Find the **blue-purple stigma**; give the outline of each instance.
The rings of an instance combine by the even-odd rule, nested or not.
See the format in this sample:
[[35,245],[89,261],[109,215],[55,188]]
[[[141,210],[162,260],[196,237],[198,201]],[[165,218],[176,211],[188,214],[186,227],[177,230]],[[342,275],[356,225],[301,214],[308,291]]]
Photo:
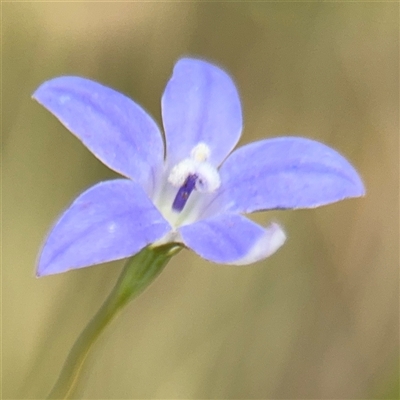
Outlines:
[[189,174],[184,183],[179,189],[174,200],[172,205],[172,209],[178,212],[181,212],[185,206],[188,199],[193,190],[194,190],[198,176],[194,174]]

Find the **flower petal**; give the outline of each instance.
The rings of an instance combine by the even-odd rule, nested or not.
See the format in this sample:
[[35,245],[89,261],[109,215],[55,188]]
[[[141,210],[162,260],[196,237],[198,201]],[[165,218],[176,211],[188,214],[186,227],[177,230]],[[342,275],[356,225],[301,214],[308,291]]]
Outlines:
[[63,125],[81,140],[88,149],[106,165],[117,172],[138,182],[144,187],[147,193],[151,195],[156,177],[163,161],[163,144],[161,135],[156,123],[143,109],[130,99],[117,91],[90,80],[78,77],[59,77],[46,82],[39,87],[33,95],[35,99],[57,117]]
[[180,227],[179,230],[184,244],[189,247],[205,259],[218,263],[240,265],[244,265],[256,262],[273,254],[284,242],[286,237],[280,226],[274,223],[265,229],[255,223],[240,215],[227,213],[221,214],[205,220],[201,220],[193,224]]
[[259,210],[297,208],[312,208],[352,197],[362,196],[365,192],[364,186],[357,172],[347,160],[334,150],[323,144],[312,140],[296,137],[283,137],[256,142],[240,148],[230,155],[220,169],[221,183],[221,188],[214,199],[212,206],[214,210],[227,210],[231,212],[243,212],[247,213]]
[[174,68],[173,74],[165,89],[162,99],[162,113],[167,145],[167,162],[171,167],[190,155],[192,150],[198,143],[202,142],[209,146],[211,153],[209,160],[213,165],[219,165],[234,147],[240,138],[242,127],[242,117],[240,99],[232,79],[221,69],[204,61],[185,58],[178,61]]
[[53,274],[132,256],[147,245],[159,239],[170,231],[170,226],[161,215],[138,184],[130,180],[120,179],[100,183],[92,187],[78,197],[62,216],[50,233],[40,255],[37,273],[38,276]]

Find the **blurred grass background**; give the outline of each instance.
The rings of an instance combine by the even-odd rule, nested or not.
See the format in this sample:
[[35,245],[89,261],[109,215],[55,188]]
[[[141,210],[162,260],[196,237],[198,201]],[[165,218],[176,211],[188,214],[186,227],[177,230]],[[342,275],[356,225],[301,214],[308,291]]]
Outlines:
[[113,286],[123,264],[118,262],[38,279],[34,277],[35,262],[40,246],[55,218],[83,190],[98,181],[117,176],[98,161],[58,121],[29,97],[42,81],[68,74],[87,77],[122,91],[144,106],[160,122],[160,96],[178,57],[197,56],[219,64],[233,76],[242,96],[245,126],[241,144],[261,138],[295,134],[317,139],[339,150],[356,166],[365,181],[368,196],[312,210],[265,213],[255,218],[264,224],[273,217],[284,224],[289,240],[276,255],[253,266],[237,268],[210,264],[185,250],[172,261],[158,280],[113,323],[92,351],[78,395],[88,399],[125,399],[144,398],[309,399],[398,398],[399,352],[399,204],[398,157],[399,145],[399,3],[383,2],[324,3],[134,2],[127,3],[67,2],[32,2],[28,3],[2,3],[3,41],[2,83],[3,173],[3,339],[3,399],[44,398],[54,382],[73,342]]

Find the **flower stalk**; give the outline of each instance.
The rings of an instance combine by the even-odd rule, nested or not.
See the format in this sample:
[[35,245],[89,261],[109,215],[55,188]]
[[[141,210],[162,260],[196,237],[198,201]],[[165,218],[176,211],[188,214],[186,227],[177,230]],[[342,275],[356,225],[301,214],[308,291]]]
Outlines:
[[137,254],[128,260],[114,288],[102,306],[79,336],[72,348],[68,356],[58,379],[47,399],[66,399],[71,397],[76,388],[81,371],[85,361],[91,348],[104,329],[110,322],[127,303],[141,293],[161,272],[172,256],[179,252],[182,247],[176,244],[169,244],[158,247],[146,247]]

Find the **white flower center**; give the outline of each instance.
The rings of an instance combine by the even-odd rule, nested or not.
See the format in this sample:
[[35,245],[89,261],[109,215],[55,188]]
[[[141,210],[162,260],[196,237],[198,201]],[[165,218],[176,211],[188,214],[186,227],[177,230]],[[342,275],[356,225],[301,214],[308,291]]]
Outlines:
[[168,177],[168,182],[172,184],[175,187],[179,188],[172,205],[172,209],[177,212],[181,212],[185,206],[188,199],[193,190],[204,193],[210,193],[216,190],[220,185],[220,179],[218,171],[212,164],[207,161],[210,155],[210,149],[205,143],[199,143],[192,149],[190,158],[186,158],[173,167]]
[[152,199],[162,214],[170,223],[175,228],[190,223],[195,222],[200,217],[203,210],[202,207],[210,197],[209,195],[220,187],[221,183],[220,177],[217,168],[208,161],[210,156],[210,149],[206,144],[201,142],[196,145],[191,151],[189,156],[181,161],[171,168],[165,171],[163,179],[159,181],[158,189]]

